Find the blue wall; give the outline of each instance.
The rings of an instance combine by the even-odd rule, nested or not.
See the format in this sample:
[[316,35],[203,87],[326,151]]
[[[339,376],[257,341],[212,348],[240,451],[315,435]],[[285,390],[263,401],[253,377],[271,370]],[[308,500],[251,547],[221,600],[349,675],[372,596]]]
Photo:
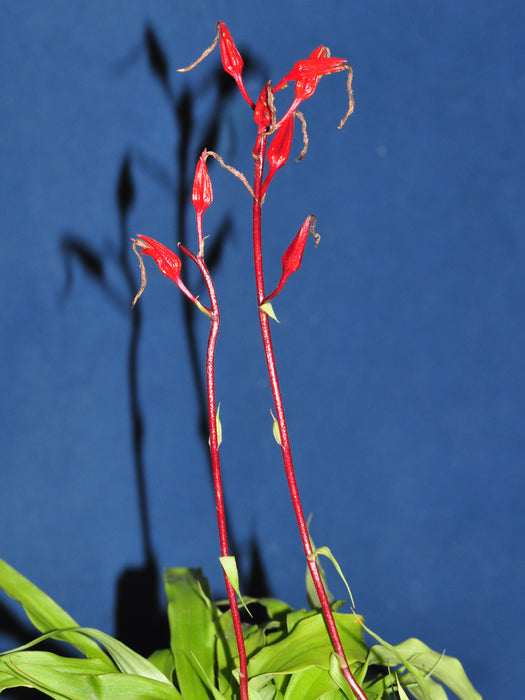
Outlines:
[[[269,287],[280,275],[280,256],[308,213],[317,215],[321,245],[307,248],[302,269],[273,304],[281,322],[274,332],[299,482],[316,543],[330,545],[351,584],[357,605],[375,632],[395,643],[411,635],[460,658],[485,698],[509,697],[523,656],[523,602],[525,319],[523,213],[523,8],[518,2],[342,2],[151,2],[74,3],[3,3],[0,9],[0,151],[3,252],[0,263],[2,497],[0,555],[47,591],[81,623],[115,632],[117,610],[133,608],[133,586],[156,587],[149,566],[203,566],[217,595],[223,596],[213,498],[205,445],[200,432],[200,390],[194,364],[202,361],[208,329],[205,317],[188,317],[177,289],[149,266],[149,284],[134,315],[128,306],[140,279],[128,238],[142,232],[173,246],[181,238],[194,247],[193,211],[186,197],[198,151],[210,144],[239,169],[251,174],[254,127],[251,113],[227,79],[217,93],[218,52],[188,75],[175,73],[211,43],[218,18],[226,22],[247,60],[247,88],[255,98],[266,79],[278,80],[322,42],[353,65],[356,111],[341,132],[336,127],[347,106],[343,75],[326,77],[304,109],[311,143],[305,160],[278,173],[264,206],[265,264]],[[223,243],[214,270],[223,319],[217,359],[217,390],[224,433],[222,460],[232,533],[246,582],[256,543],[271,594],[303,606],[304,563],[271,426],[271,400],[259,338],[251,266],[250,197],[228,173],[210,164],[216,200],[205,217],[210,251],[216,239]],[[137,472],[143,473],[147,528],[140,524]],[[3,648],[16,641],[19,616],[4,623]],[[132,418],[143,420],[144,443],[133,443]],[[195,293],[200,289],[194,269],[185,277]],[[334,573],[331,588],[344,597]]]

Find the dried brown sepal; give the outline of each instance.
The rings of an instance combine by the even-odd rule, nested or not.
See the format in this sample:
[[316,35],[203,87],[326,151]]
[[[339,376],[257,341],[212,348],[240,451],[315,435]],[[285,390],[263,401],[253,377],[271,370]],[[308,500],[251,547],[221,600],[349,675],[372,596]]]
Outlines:
[[132,308],[133,308],[145,289],[147,283],[147,279],[146,272],[143,260],[141,255],[137,249],[137,245],[141,248],[146,247],[143,242],[139,241],[133,240],[132,245],[133,250],[139,260],[139,264],[141,276],[141,285],[139,290],[135,296],[132,303]]
[[354,109],[354,99],[352,89],[352,84],[353,72],[351,66],[348,65],[345,67],[348,72],[347,83],[347,91],[349,100],[349,104],[348,111],[342,119],[338,127],[340,129],[344,126],[345,122],[352,113]]
[[177,69],[177,72],[186,72],[191,70],[195,67],[209,55],[215,48],[218,42],[220,34],[220,30],[219,23],[217,23],[216,28],[216,36],[212,44],[203,52],[199,58],[190,65],[183,68]]
[[245,176],[239,171],[233,167],[225,163],[221,156],[219,156],[216,152],[212,151],[207,151],[206,156],[211,156],[216,159],[223,168],[227,170],[231,173],[243,183],[250,193],[252,197],[254,197],[254,193],[252,188],[248,182]]
[[270,130],[271,134],[275,130],[276,126],[276,110],[275,105],[274,94],[269,81],[266,86],[267,92],[267,103],[271,113],[272,118]]
[[316,218],[313,214],[309,216],[311,217],[310,229],[310,233],[314,239],[315,243],[314,246],[317,248],[318,245],[321,239],[321,238],[320,234],[315,231],[316,219]]
[[303,148],[301,152],[296,159],[296,163],[302,160],[306,154],[308,146],[308,141],[306,121],[302,112],[296,110],[295,114],[300,121],[302,130],[303,142]]

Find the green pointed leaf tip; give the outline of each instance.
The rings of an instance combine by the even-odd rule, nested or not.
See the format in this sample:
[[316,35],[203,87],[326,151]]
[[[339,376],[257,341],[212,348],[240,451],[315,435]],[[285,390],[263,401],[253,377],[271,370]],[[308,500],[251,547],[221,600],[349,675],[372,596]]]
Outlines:
[[216,420],[217,434],[217,438],[218,446],[220,446],[222,442],[222,425],[220,419],[220,402],[217,408]]
[[271,303],[269,302],[264,302],[264,303],[260,305],[259,309],[263,311],[274,320],[278,323],[280,323],[274,311]]
[[279,446],[283,446],[282,445],[280,430],[278,422],[274,415],[272,411],[270,411],[273,421],[273,425],[272,429],[273,431],[273,435],[275,440]]
[[345,577],[339,564],[329,548],[327,546],[323,546],[315,549],[314,554],[318,555],[322,555],[328,558],[332,563],[336,569],[340,577],[344,583],[350,597],[352,608],[355,609],[355,605],[352,593],[348,583]]
[[[222,425],[221,423],[219,413],[220,415],[220,403],[218,404],[216,415],[216,423],[217,441],[217,445],[219,448],[222,443]],[[208,442],[209,446],[211,446],[211,442],[210,438],[208,438]]]
[[245,610],[246,610],[251,617],[252,615],[245,603],[241,594],[240,589],[238,571],[235,558],[234,556],[222,556],[218,558],[228,579]]

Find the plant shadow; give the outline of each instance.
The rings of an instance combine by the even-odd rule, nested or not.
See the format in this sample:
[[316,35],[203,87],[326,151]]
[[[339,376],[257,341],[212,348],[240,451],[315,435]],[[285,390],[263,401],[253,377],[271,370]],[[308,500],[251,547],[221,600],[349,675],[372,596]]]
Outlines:
[[[228,102],[236,95],[235,82],[218,67],[208,71],[195,90],[184,87],[178,93],[170,87],[170,63],[153,27],[147,22],[139,43],[113,72],[114,76],[129,69],[144,58],[153,79],[158,82],[172,116],[176,142],[171,166],[159,164],[138,146],[123,151],[117,171],[113,195],[118,218],[116,243],[99,251],[86,234],[70,229],[64,230],[59,236],[59,250],[65,273],[64,285],[60,297],[61,303],[67,303],[78,270],[103,293],[104,297],[129,322],[126,365],[130,430],[142,550],[141,563],[124,567],[117,578],[114,613],[115,637],[146,657],[157,649],[170,646],[167,616],[161,592],[161,577],[158,560],[154,549],[145,474],[144,439],[146,420],[139,389],[139,354],[143,323],[143,313],[140,304],[131,309],[131,302],[139,286],[137,265],[131,250],[130,214],[137,200],[141,176],[147,177],[167,192],[174,208],[174,246],[179,241],[187,246],[188,234],[186,222],[193,180],[193,169],[203,148],[216,149],[221,131],[221,120]],[[204,353],[198,342],[196,328],[197,314],[193,305],[180,295],[182,324],[198,407],[197,431],[209,466],[209,487],[213,489],[213,479],[209,457],[206,389],[203,377]],[[238,536],[228,521],[230,552],[238,559],[241,590],[249,597],[271,596],[257,538],[253,535],[248,543],[249,564],[243,566]],[[219,224],[207,248],[206,261],[212,274],[221,266],[226,242],[235,234],[231,217],[227,214]],[[0,632],[13,640],[14,645],[21,645],[35,638],[35,630],[22,622],[0,601]],[[208,120],[198,131],[193,117],[200,93],[213,100]],[[263,65],[244,49],[245,73],[263,72]],[[34,690],[22,688],[7,691],[5,697],[19,700],[42,695]],[[119,274],[115,281],[115,266]]]
[[[138,59],[145,58],[150,74],[159,86],[172,116],[176,141],[171,168],[155,161],[142,149],[135,147],[124,153],[118,171],[115,193],[115,204],[119,220],[118,241],[114,258],[124,284],[124,291],[115,289],[106,273],[107,253],[100,253],[81,235],[67,231],[61,237],[61,249],[66,271],[65,297],[71,287],[75,263],[103,290],[109,302],[128,315],[130,326],[126,366],[135,479],[143,554],[141,564],[125,567],[119,575],[116,586],[115,631],[117,638],[146,657],[155,650],[169,645],[167,615],[161,600],[161,579],[158,562],[153,546],[146,485],[143,442],[145,425],[144,411],[139,396],[139,354],[142,326],[142,312],[140,303],[130,310],[130,302],[139,286],[136,262],[131,253],[129,215],[136,201],[140,177],[145,175],[167,193],[174,206],[174,245],[180,242],[188,247],[187,217],[193,180],[193,169],[203,148],[215,150],[221,133],[221,120],[227,104],[236,94],[235,82],[220,68],[209,70],[194,91],[184,86],[178,93],[170,87],[171,67],[167,55],[151,23],[146,23],[140,43],[119,66],[117,74],[130,69]],[[180,294],[181,317],[198,407],[197,428],[209,467],[209,484],[213,490],[213,480],[209,458],[206,389],[203,377],[204,354],[198,342],[196,323],[201,317],[192,304]],[[241,586],[248,596],[270,596],[258,543],[253,536],[249,546],[250,562],[247,573],[243,573],[247,567],[239,566]],[[227,214],[219,225],[207,247],[207,264],[212,274],[220,267],[226,242],[234,235],[234,226]],[[213,101],[208,120],[198,131],[193,117],[200,92]],[[239,559],[240,547],[232,526],[228,521],[230,552]],[[245,72],[260,70],[249,52],[245,52]],[[169,174],[172,168],[177,177]]]

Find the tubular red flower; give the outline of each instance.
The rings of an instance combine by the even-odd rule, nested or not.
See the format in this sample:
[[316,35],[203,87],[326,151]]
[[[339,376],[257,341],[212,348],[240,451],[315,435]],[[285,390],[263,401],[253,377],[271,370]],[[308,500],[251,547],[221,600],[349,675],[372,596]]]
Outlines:
[[224,70],[234,78],[241,93],[249,105],[253,108],[254,104],[248,95],[242,79],[242,72],[244,65],[243,60],[235,44],[227,27],[223,22],[219,22],[220,34],[220,48],[222,61]]
[[273,136],[271,143],[267,151],[267,157],[269,164],[269,170],[264,182],[262,190],[262,194],[264,195],[268,186],[278,169],[284,166],[289,157],[293,138],[294,120],[294,114],[290,114],[282,123]]
[[[177,255],[165,246],[154,239],[138,234],[137,239],[133,239],[140,252],[135,249],[137,253],[148,255],[154,259],[162,273],[174,282],[190,301],[192,301],[198,308],[209,316],[211,316],[211,312],[199,302],[197,298],[189,291],[181,279],[180,275],[181,265],[181,260]],[[141,289],[135,300],[140,296],[145,285],[145,276]]]
[[178,285],[180,281],[181,260],[177,255],[156,240],[146,236],[138,235],[137,243],[141,253],[151,256],[154,259],[162,273],[173,281]]
[[196,211],[196,217],[197,231],[199,255],[203,256],[204,242],[202,220],[204,211],[209,207],[213,200],[213,191],[206,163],[207,151],[205,148],[197,163],[193,185],[191,199]]
[[191,197],[192,201],[198,215],[202,216],[203,212],[209,207],[213,200],[213,191],[206,163],[206,158],[207,152],[205,148],[199,159],[196,168]]
[[290,275],[299,269],[302,263],[302,259],[310,227],[314,219],[313,215],[309,215],[285,252],[282,257],[282,273],[281,278],[277,286],[272,293],[265,298],[263,303],[270,301],[273,298],[281,291]]
[[[311,54],[309,58],[296,63],[294,67],[274,88],[273,92],[283,88],[291,81],[296,81],[294,99],[284,116],[278,123],[278,125],[299,107],[302,102],[313,95],[322,76],[347,69],[351,73],[351,68],[345,60],[328,56],[328,48],[320,45]],[[342,125],[353,109],[353,102],[350,88],[348,86],[350,106],[347,114],[341,124]]]
[[[275,86],[274,91],[275,92],[285,86],[288,82],[300,80],[316,78],[318,79],[324,75],[345,70],[348,65],[345,59],[318,55],[319,49],[325,47],[320,47],[313,52],[316,55],[296,63],[291,71]],[[308,97],[314,92],[311,92]]]
[[[316,76],[300,78],[296,81],[295,90],[295,99],[300,98],[301,101],[310,97],[314,94],[316,88],[321,76],[319,75],[314,75]],[[327,56],[328,49],[321,45],[311,53],[309,59],[318,59]]]

